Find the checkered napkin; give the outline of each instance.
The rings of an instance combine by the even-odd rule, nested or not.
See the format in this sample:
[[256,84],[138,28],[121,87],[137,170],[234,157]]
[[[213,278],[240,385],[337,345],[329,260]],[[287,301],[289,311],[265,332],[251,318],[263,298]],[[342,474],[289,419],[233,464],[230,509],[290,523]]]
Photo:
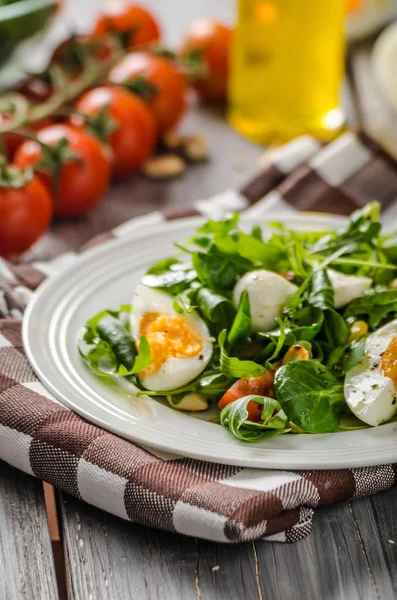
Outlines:
[[[38,381],[23,352],[20,329],[23,310],[33,291],[41,281],[78,261],[78,253],[69,253],[47,263],[13,265],[0,260],[0,458],[14,466],[94,505],[125,519],[166,530],[223,542],[238,542],[256,539],[292,542],[303,538],[310,532],[314,507],[375,493],[397,484],[397,465],[333,471],[277,471],[233,467],[168,456],[137,446],[88,423],[59,403]],[[112,238],[130,236],[146,227],[150,230],[156,223],[186,215],[203,214],[216,219],[231,210],[243,210],[259,218],[275,209],[287,212],[297,208],[342,213],[347,213],[375,198],[393,215],[393,202],[397,195],[397,167],[389,157],[364,136],[348,133],[324,148],[310,137],[300,138],[269,156],[267,165],[259,175],[239,192],[230,190],[208,200],[197,202],[194,207],[179,209],[164,213],[157,212],[128,222],[95,240],[96,244]]]

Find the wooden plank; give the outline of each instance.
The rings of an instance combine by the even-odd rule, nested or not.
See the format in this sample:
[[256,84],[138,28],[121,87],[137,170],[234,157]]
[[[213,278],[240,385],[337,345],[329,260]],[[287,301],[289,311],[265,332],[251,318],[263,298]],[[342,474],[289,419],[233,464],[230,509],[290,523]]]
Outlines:
[[[289,597],[299,600],[311,598],[334,598],[340,600],[375,600],[394,597],[390,592],[397,577],[390,574],[397,549],[384,539],[386,535],[394,535],[397,544],[397,527],[390,523],[390,533],[380,534],[388,564],[381,558],[374,564],[380,548],[378,544],[371,546],[373,527],[367,531],[369,551],[363,541],[363,534],[358,528],[354,510],[366,510],[363,523],[375,523],[370,503],[375,500],[354,501],[351,506],[347,503],[317,510],[312,534],[301,542],[289,545],[259,541],[254,544],[228,545],[187,538],[126,523],[89,506],[66,495],[62,495],[61,506],[69,593],[70,599],[91,598],[102,600],[150,599],[213,600],[283,600]],[[390,497],[389,504],[378,510],[379,527],[393,501]]]
[[350,64],[359,116],[360,125],[370,136],[388,151],[397,159],[397,121],[396,114],[387,102],[382,93],[377,83],[372,63],[371,55],[372,51],[373,41],[368,41],[357,45],[352,49],[350,59]]
[[397,522],[395,516],[395,510],[397,499],[397,490],[394,488],[378,495],[356,501],[350,503],[350,508],[355,525],[358,537],[370,571],[377,597],[383,599],[395,598],[397,594],[397,573],[395,567],[397,563]]
[[0,461],[0,600],[57,600],[58,594],[52,552],[41,482],[14,469]]
[[377,600],[372,580],[353,519],[347,502],[339,505],[318,509],[315,516],[313,530],[310,536],[303,540],[291,545],[256,542],[258,561],[258,567],[262,589],[266,591],[264,597],[273,600],[284,600],[289,597],[295,600],[304,600],[322,598],[342,600]]
[[74,600],[93,598],[97,600],[128,600],[132,598],[152,600],[207,600],[259,599],[253,544],[234,546],[214,544],[127,523],[62,493],[60,501],[64,534],[64,544],[67,567],[67,580],[69,597]]

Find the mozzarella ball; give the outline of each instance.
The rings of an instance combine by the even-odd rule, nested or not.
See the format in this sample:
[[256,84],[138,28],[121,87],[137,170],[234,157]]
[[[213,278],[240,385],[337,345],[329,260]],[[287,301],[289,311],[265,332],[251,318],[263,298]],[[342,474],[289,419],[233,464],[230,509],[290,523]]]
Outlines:
[[278,274],[265,270],[257,270],[246,273],[237,283],[233,292],[233,302],[237,308],[240,298],[244,291],[248,291],[251,312],[252,330],[255,332],[265,332],[270,331],[277,326],[276,318],[282,316],[283,309],[289,302],[297,290],[296,286]]
[[372,287],[372,281],[370,278],[362,276],[347,275],[328,268],[327,273],[334,291],[335,303],[335,308],[339,309],[350,303],[351,301],[360,297]]

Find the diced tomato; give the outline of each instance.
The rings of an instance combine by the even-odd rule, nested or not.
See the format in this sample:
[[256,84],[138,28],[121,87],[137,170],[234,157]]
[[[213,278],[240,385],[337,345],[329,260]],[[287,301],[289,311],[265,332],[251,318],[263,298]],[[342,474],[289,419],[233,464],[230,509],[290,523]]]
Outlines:
[[[218,406],[221,411],[224,408],[232,402],[248,395],[267,396],[274,396],[274,377],[272,372],[268,371],[264,375],[259,377],[243,378],[234,383],[218,402]],[[257,422],[261,420],[262,406],[256,402],[251,401],[247,406],[248,414],[248,419],[252,421]]]

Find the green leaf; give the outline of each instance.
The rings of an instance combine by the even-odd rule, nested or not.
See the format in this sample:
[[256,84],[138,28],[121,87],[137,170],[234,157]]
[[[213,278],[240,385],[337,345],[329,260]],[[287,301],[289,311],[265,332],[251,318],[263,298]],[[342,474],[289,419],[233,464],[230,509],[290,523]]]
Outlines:
[[97,332],[99,336],[103,341],[107,342],[112,349],[116,358],[117,364],[126,368],[126,370],[130,370],[134,363],[136,355],[136,348],[131,336],[123,326],[112,316],[105,316],[97,323]]
[[238,379],[248,377],[255,377],[263,375],[266,370],[263,366],[251,361],[241,360],[235,357],[229,357],[229,356],[224,347],[226,336],[226,330],[223,330],[219,336],[220,356],[220,370],[227,378],[236,378]]
[[138,373],[147,367],[152,364],[152,361],[149,344],[145,336],[141,336],[139,346],[139,350],[132,367],[128,371],[122,363],[119,367],[119,374],[122,376],[128,376],[133,375]]
[[330,280],[325,269],[317,271],[313,274],[311,282],[311,290],[309,294],[308,301],[310,305],[323,310],[334,308],[334,291],[331,285]]
[[329,234],[324,236],[314,244],[310,250],[310,254],[323,253],[332,253],[345,246],[351,246],[352,249],[358,248],[360,244],[365,244],[372,248],[376,243],[381,227],[379,220],[380,212],[380,205],[377,201],[368,204],[362,209],[355,211],[350,217],[346,225],[337,232]]
[[248,292],[244,291],[240,299],[238,310],[228,335],[228,342],[231,346],[236,345],[241,345],[247,342],[250,336],[251,330],[251,313]]
[[211,254],[207,254],[202,252],[197,252],[193,254],[193,265],[197,273],[198,278],[204,286],[217,290],[229,290],[233,288],[237,278],[237,272],[233,263],[224,257]]
[[[278,401],[272,398],[250,395],[237,400],[229,404],[222,410],[220,418],[222,426],[229,429],[234,436],[242,441],[249,442],[256,442],[273,437],[282,433],[287,433],[291,430],[286,428],[287,418]],[[248,421],[248,416],[247,405],[253,401],[263,405],[262,418],[262,423],[255,423]]]
[[349,329],[343,317],[335,310],[327,310],[325,312],[324,329],[328,343],[334,348],[345,344],[349,335]]
[[397,311],[397,290],[389,290],[385,291],[376,291],[368,292],[359,298],[351,302],[344,314],[344,318],[353,317],[361,317],[368,321],[372,330],[376,329],[385,321],[395,318]]
[[92,371],[101,376],[106,375],[113,375],[117,373],[117,361],[112,349],[108,343],[99,339],[94,347],[90,348],[86,354],[80,347],[78,348],[80,356],[87,364]]
[[179,264],[178,260],[174,258],[166,258],[168,259],[164,259],[153,265],[148,269],[147,274],[157,275],[162,274],[170,270],[170,267],[174,265]]
[[365,346],[368,335],[364,335],[359,338],[353,341],[349,344],[345,350],[342,360],[342,368],[344,373],[348,372],[360,362],[364,356],[365,352]]
[[197,276],[194,270],[185,271],[179,270],[181,271],[167,271],[157,274],[148,274],[143,277],[141,281],[144,285],[161,290],[172,295],[178,295],[190,286],[191,282],[195,280]]
[[345,403],[342,384],[321,364],[313,360],[292,362],[280,368],[277,372],[275,380],[276,396],[289,420],[305,431],[311,433],[329,433],[337,430],[339,426],[339,412]]
[[131,309],[131,305],[122,305],[118,311],[108,310],[102,311],[90,319],[87,323],[78,344],[80,356],[95,373],[99,375],[128,376],[136,373],[151,364],[150,349],[146,338],[141,338],[139,353],[129,331],[129,323],[126,319]]
[[382,243],[382,249],[387,260],[393,264],[397,265],[397,234],[396,232],[384,239]]
[[232,323],[236,313],[235,307],[229,299],[205,287],[198,289],[195,298],[198,310],[204,318],[215,326],[214,328],[217,332],[223,329],[229,329]]
[[236,232],[232,235],[223,238],[215,237],[214,242],[216,248],[227,255],[240,257],[251,262],[255,266],[260,266],[267,270],[276,271],[283,271],[284,267],[288,266],[285,249],[270,242],[265,242],[253,235],[242,232]]

